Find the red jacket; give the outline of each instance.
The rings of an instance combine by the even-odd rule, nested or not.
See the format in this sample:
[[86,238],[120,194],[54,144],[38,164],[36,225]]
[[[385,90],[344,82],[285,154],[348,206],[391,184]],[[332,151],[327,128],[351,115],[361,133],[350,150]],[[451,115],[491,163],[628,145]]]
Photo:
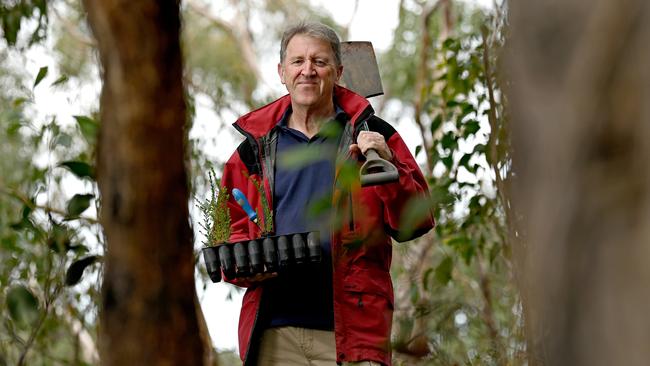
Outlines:
[[[410,199],[428,195],[428,188],[422,173],[401,137],[389,124],[374,116],[372,108],[366,99],[344,88],[335,86],[335,97],[337,103],[351,118],[344,131],[339,154],[356,162],[356,157],[351,157],[346,147],[356,140],[355,128],[360,122],[367,121],[370,129],[383,134],[393,154],[392,163],[397,167],[400,177],[399,182],[376,186],[361,188],[358,181],[344,190],[335,187],[333,198],[337,213],[344,224],[332,234],[331,242],[332,248],[335,336],[338,362],[369,360],[391,365],[390,337],[393,308],[393,289],[389,271],[392,257],[392,237],[400,241],[410,240],[427,232],[435,225],[431,214],[414,226],[415,230],[410,230],[406,237],[399,232],[402,210]],[[269,205],[273,208],[272,197],[276,136],[273,129],[291,103],[287,95],[238,119],[234,125],[246,138],[225,164],[222,180],[227,189],[238,188],[246,195],[253,207],[262,212],[261,198],[252,180],[262,182]],[[262,287],[234,279],[226,279],[231,283],[248,288],[243,299],[239,323],[239,338],[240,354],[245,365],[254,364],[260,336],[263,330],[256,326],[258,318],[263,315]],[[249,220],[244,211],[231,199],[229,203],[231,218],[231,243],[260,237],[259,228]]]

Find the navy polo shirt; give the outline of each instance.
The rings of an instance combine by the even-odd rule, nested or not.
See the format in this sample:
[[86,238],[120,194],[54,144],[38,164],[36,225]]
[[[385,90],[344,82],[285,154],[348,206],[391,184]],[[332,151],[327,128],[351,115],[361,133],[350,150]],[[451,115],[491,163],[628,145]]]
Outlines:
[[[275,235],[283,235],[311,231],[321,231],[322,262],[316,265],[311,264],[292,269],[271,280],[265,282],[265,299],[269,313],[269,327],[286,326],[294,326],[314,329],[334,330],[333,307],[331,249],[330,240],[330,229],[327,215],[331,213],[331,197],[334,180],[336,153],[341,133],[333,134],[328,131],[340,131],[348,118],[344,111],[336,105],[336,118],[323,124],[319,133],[310,139],[301,132],[288,127],[288,120],[291,113],[290,106],[278,124],[278,137],[276,155],[274,197]],[[283,163],[285,154],[300,154],[300,156],[310,156],[305,163],[292,166]]]

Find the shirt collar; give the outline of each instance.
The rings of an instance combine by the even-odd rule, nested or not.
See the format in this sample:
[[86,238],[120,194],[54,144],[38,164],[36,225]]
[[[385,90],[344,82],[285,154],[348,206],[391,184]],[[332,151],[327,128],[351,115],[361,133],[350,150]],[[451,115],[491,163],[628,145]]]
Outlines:
[[[339,104],[334,101],[335,115],[334,119],[340,122],[346,122],[349,118],[346,112],[341,108]],[[289,117],[292,111],[291,105],[290,104],[280,119],[277,124],[280,127],[284,128],[288,128]]]

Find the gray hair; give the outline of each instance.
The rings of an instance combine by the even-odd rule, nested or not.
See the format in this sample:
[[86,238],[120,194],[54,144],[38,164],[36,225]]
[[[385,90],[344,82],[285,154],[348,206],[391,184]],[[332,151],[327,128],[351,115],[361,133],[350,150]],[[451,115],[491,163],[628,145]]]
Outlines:
[[340,66],[341,62],[340,39],[334,30],[328,26],[321,23],[310,23],[302,22],[293,26],[292,26],[285,30],[282,37],[280,53],[280,62],[283,62],[286,56],[286,50],[289,42],[295,35],[305,35],[319,39],[320,39],[329,43],[334,54],[336,66]]

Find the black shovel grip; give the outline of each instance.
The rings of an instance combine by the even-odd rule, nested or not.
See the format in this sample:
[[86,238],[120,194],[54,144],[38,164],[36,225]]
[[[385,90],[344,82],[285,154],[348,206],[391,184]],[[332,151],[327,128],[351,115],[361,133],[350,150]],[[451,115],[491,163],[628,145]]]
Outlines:
[[[396,167],[388,161],[380,157],[378,153],[373,149],[368,149],[364,154],[367,160],[360,169],[360,181],[362,187],[391,183],[399,180],[399,174]],[[362,125],[362,130],[369,131],[366,121]]]

